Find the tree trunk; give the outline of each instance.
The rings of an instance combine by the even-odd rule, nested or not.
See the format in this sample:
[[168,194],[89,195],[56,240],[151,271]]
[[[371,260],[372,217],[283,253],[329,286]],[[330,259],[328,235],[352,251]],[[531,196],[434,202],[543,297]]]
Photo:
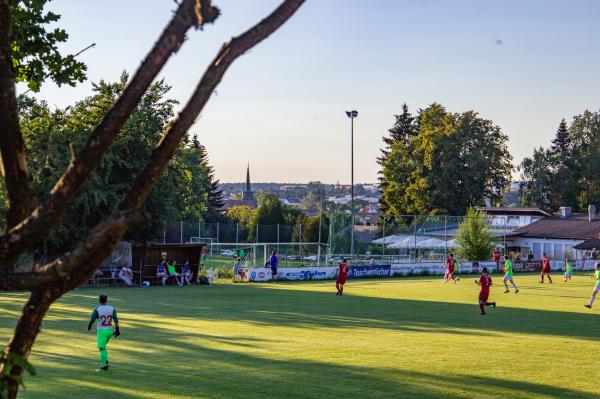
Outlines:
[[[13,335],[8,346],[8,353],[14,353],[24,358],[28,357],[35,339],[39,332],[42,321],[49,307],[58,297],[49,290],[39,290],[32,293],[29,299],[25,305]],[[14,381],[10,381],[8,399],[16,399],[19,387],[18,383]],[[16,365],[12,367],[11,375],[16,376],[20,376],[23,371],[22,367]]]

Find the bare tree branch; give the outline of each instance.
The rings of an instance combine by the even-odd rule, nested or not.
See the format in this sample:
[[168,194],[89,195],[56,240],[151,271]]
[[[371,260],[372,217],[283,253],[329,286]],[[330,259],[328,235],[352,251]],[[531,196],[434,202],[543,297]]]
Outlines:
[[[40,327],[42,319],[50,305],[58,298],[84,281],[100,265],[131,225],[142,221],[146,218],[139,209],[173,154],[182,137],[188,130],[201,111],[228,68],[236,59],[276,30],[295,13],[304,0],[285,0],[273,13],[245,33],[224,45],[204,74],[187,105],[170,125],[128,194],[113,215],[95,227],[86,239],[78,244],[71,254],[30,273],[18,273],[7,271],[8,267],[0,268],[0,290],[28,289],[32,291],[8,348],[8,352],[27,358]],[[76,168],[83,166],[75,162],[68,170],[75,169],[75,185],[83,183],[76,179],[86,179],[91,170],[86,173]],[[42,207],[35,211],[31,219],[53,221],[53,213],[39,215],[48,208]],[[9,384],[9,398],[16,398],[19,386],[15,379]],[[33,231],[25,228],[17,236],[13,245],[22,244],[22,238]],[[13,366],[9,373],[14,377],[20,376],[23,370],[18,366]],[[11,256],[8,247],[0,247],[0,255]],[[52,194],[57,196],[62,186],[57,184]],[[98,144],[88,142],[92,147],[97,148]],[[109,136],[115,132],[105,132]],[[21,225],[26,226],[30,220]],[[59,214],[63,211],[57,208]]]
[[217,18],[219,10],[211,5],[211,0],[183,0],[175,14],[115,104],[92,133],[84,147],[53,188],[47,201],[36,208],[27,219],[0,237],[0,262],[6,264],[11,262],[2,262],[13,257],[40,240],[58,220],[79,189],[99,163],[104,154],[119,134],[120,130],[135,108],[151,83],[173,53],[177,51],[190,27],[194,25],[201,27]]
[[[36,271],[21,273],[0,272],[0,290],[18,291],[23,290],[33,290],[47,284],[60,285],[72,288],[80,284],[99,266],[126,231],[130,223],[139,222],[137,211],[141,206],[173,154],[177,146],[208,100],[229,66],[241,55],[267,37],[287,21],[302,4],[305,0],[286,0],[270,15],[245,33],[224,45],[206,71],[196,88],[191,98],[175,120],[169,126],[158,146],[154,150],[149,160],[115,214],[95,228],[85,241],[81,243],[66,259],[61,258]],[[132,219],[123,219],[126,215],[131,215]]]
[[221,80],[230,65],[240,56],[270,35],[288,20],[302,4],[305,0],[286,0],[268,16],[253,27],[241,35],[232,39],[229,43],[225,43],[205,72],[188,103],[175,120],[170,124],[157,147],[153,150],[150,161],[137,178],[131,189],[119,208],[123,210],[128,209],[135,209],[141,206],[173,154],[177,146],[204,107],[214,90]]
[[7,215],[7,227],[10,228],[16,225],[29,214],[35,206],[35,193],[31,177],[28,172],[26,151],[19,124],[16,99],[15,76],[12,60],[12,2],[8,0],[0,0],[0,155],[1,159],[0,168],[5,179],[8,196],[9,209]]
[[68,255],[60,258],[36,270],[22,273],[4,270],[0,271],[0,290],[11,291],[33,291],[51,286],[54,290],[58,290],[61,295],[85,281],[104,261],[129,227],[147,220],[147,216],[140,211],[135,210],[131,211],[120,211],[111,216],[94,228],[87,238],[78,244],[74,250]]

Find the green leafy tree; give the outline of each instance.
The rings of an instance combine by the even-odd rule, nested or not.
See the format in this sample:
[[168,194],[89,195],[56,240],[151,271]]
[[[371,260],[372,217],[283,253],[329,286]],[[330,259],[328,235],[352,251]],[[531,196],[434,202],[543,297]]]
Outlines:
[[383,193],[383,200],[389,207],[385,210],[390,214],[449,214],[460,215],[465,213],[467,208],[483,203],[485,199],[500,200],[503,190],[509,185],[512,167],[510,154],[507,148],[508,137],[501,132],[500,128],[488,120],[481,118],[473,111],[457,114],[448,113],[440,104],[433,104],[419,113],[419,131],[408,143],[398,142],[392,145],[391,150],[383,164],[383,179],[385,183]]
[[[318,242],[320,237],[322,243],[326,243],[328,239],[329,229],[329,218],[324,215],[320,218],[319,216],[309,216],[302,214],[296,220],[293,231],[292,240],[294,242],[298,242],[301,238],[301,242],[309,242],[313,243]],[[319,223],[321,226],[321,234],[319,238]],[[300,232],[302,235],[300,238]]]
[[[134,176],[143,168],[145,161],[173,115],[175,101],[167,98],[169,87],[161,80],[150,86],[115,142],[59,224],[51,231],[42,247],[50,257],[68,249],[69,244],[87,235],[94,226],[111,213],[132,182]],[[102,81],[93,85],[94,94],[72,107],[51,111],[46,103],[24,98],[21,102],[21,127],[26,145],[29,150],[29,167],[38,190],[38,197],[43,200],[47,197],[51,188],[70,163],[72,158],[86,142],[92,129],[101,119],[122,91],[128,78],[124,72],[119,82],[109,83]],[[154,217],[145,224],[130,230],[126,238],[142,241],[156,238],[166,221],[192,218],[197,220],[207,211],[210,186],[210,174],[205,165],[201,151],[184,140],[178,147],[172,160],[167,167],[144,205],[144,209]]]
[[542,209],[552,210],[556,206],[552,199],[551,190],[552,182],[553,178],[552,173],[552,156],[543,148],[534,149],[533,157],[528,157],[523,160],[519,167],[521,171],[521,184],[519,190],[520,201],[523,206],[538,207]]
[[597,171],[600,166],[600,112],[585,111],[584,113],[575,116],[569,127],[564,119],[560,123],[551,147],[545,151],[543,148],[535,149],[533,155],[524,159],[521,165],[521,181],[520,200],[523,205],[530,206],[537,206],[550,211],[555,211],[561,206],[571,206],[576,211],[586,211],[589,204],[598,204],[600,200],[600,180]]
[[67,41],[69,36],[65,30],[57,27],[52,29],[48,28],[60,20],[60,15],[44,11],[44,9],[49,0],[20,0],[13,3],[12,10],[13,31],[12,36],[13,64],[17,82],[25,82],[32,91],[37,92],[45,80],[50,79],[59,86],[64,84],[72,86],[79,82],[83,82],[86,78],[85,72],[87,68],[85,64],[77,60],[73,54],[63,54],[58,50],[58,45]]
[[233,220],[234,222],[242,224],[248,226],[255,225],[256,221],[256,216],[257,210],[252,210],[248,207],[244,205],[240,206],[236,206],[229,208],[226,212],[227,216]]
[[456,239],[458,246],[456,251],[458,256],[466,260],[476,261],[488,258],[494,246],[494,235],[485,227],[485,213],[480,212],[473,208],[469,208],[463,223],[460,224],[457,234]]

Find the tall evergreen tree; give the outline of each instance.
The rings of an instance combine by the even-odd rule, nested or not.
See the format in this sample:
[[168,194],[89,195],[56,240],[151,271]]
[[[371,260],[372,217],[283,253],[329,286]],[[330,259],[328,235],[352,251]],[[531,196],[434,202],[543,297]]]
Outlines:
[[[393,126],[388,131],[390,135],[388,137],[384,136],[383,139],[385,147],[381,149],[381,156],[377,158],[377,162],[382,168],[379,173],[380,192],[384,192],[387,185],[387,181],[384,177],[383,172],[384,164],[393,146],[396,144],[407,146],[411,139],[417,135],[418,131],[416,127],[415,117],[409,112],[407,104],[405,102],[402,106],[402,114],[394,116],[396,120]],[[380,208],[386,213],[390,206],[387,202],[385,196],[383,196],[380,202]]]
[[223,193],[219,185],[219,180],[215,178],[214,168],[210,165],[207,151],[205,146],[201,144],[195,135],[192,140],[192,147],[198,150],[200,159],[201,168],[207,192],[207,210],[204,215],[205,222],[214,222],[221,221],[222,217],[220,210],[224,206]]
[[571,144],[571,140],[566,121],[564,118],[560,123],[555,137],[552,141],[552,145],[551,150],[555,153],[560,157],[560,162],[564,163],[566,159],[570,154]]

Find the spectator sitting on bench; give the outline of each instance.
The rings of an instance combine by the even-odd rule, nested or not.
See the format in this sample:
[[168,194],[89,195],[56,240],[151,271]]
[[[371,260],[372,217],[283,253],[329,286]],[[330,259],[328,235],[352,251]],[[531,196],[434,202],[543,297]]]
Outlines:
[[161,279],[161,283],[164,287],[168,278],[167,271],[166,259],[167,258],[163,257],[157,268],[156,276],[160,279]]
[[192,277],[192,273],[190,269],[190,267],[189,260],[186,260],[182,266],[181,271],[181,281],[182,285],[190,285],[191,283]]
[[92,275],[92,279],[91,277],[92,283],[97,282],[99,282],[100,278],[101,277],[102,277],[104,273],[100,270],[102,269],[96,269]]
[[174,277],[177,284],[177,285],[181,286],[183,284],[180,280],[180,275],[176,270],[176,266],[177,262],[174,258],[170,263],[167,263],[167,268],[168,276],[170,277]]
[[133,287],[134,286],[133,279],[133,273],[130,267],[126,264],[121,268],[121,269],[118,275],[121,280],[129,287]]
[[242,281],[244,281],[245,274],[244,269],[244,265],[241,258],[239,256],[233,266],[234,276],[239,274],[241,282]]

